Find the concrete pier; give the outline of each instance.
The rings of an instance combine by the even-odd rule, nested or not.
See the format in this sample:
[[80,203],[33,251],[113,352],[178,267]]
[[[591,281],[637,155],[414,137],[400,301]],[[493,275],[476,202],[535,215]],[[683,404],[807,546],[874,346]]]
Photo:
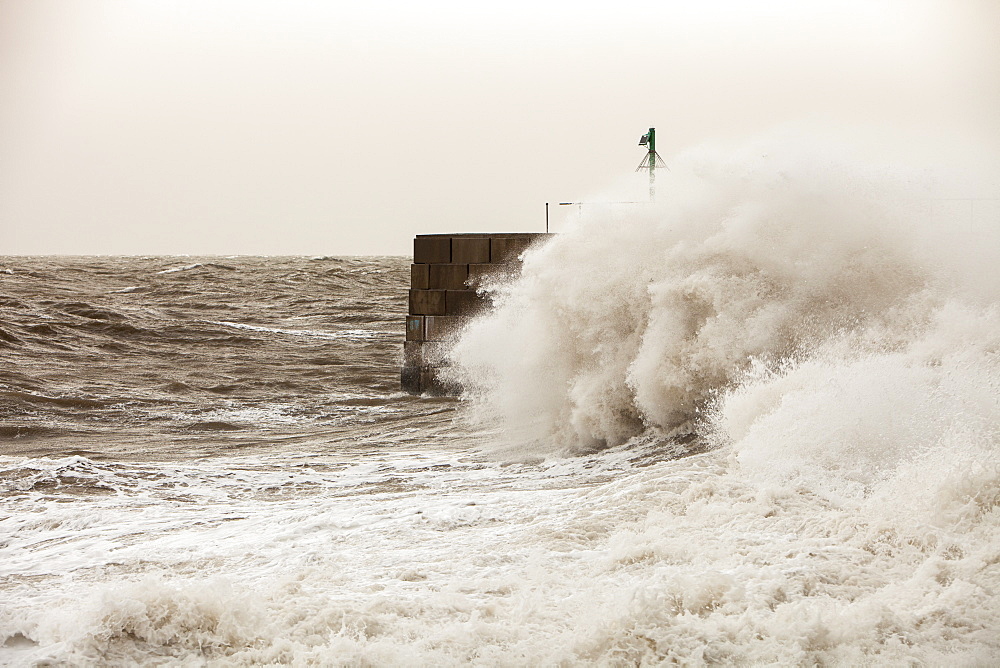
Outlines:
[[457,394],[460,388],[447,386],[439,377],[438,370],[449,363],[446,354],[447,343],[469,319],[490,306],[488,298],[475,289],[482,278],[502,273],[519,273],[521,254],[533,244],[553,235],[541,233],[483,233],[479,234],[439,234],[417,235],[414,240],[414,247],[401,383],[403,390],[413,394]]

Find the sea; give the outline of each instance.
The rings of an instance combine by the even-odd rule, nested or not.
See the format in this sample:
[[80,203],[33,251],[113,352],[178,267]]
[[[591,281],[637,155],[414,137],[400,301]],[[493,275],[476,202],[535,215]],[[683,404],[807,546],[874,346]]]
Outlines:
[[399,391],[410,259],[405,257],[0,257],[0,664],[15,666],[701,666],[992,666],[1000,664],[1000,221],[995,202],[944,197],[924,172],[896,171],[753,147],[741,154],[701,151],[675,161],[654,205],[588,207],[552,240],[525,253],[522,274],[486,286],[494,305],[455,337],[444,374],[465,389],[459,397],[412,396]]

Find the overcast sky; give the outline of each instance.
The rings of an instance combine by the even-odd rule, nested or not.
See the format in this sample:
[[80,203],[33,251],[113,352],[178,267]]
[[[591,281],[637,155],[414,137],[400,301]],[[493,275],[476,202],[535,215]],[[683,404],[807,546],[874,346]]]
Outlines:
[[[637,141],[650,125],[657,128],[657,147],[664,159],[705,141],[737,141],[787,123],[809,123],[865,137],[876,152],[933,159],[958,145],[1000,156],[1000,3],[994,0],[788,1],[530,2],[350,2],[310,0],[0,0],[0,254],[408,254],[414,233],[542,230],[545,202],[597,199],[632,172],[644,154]],[[564,223],[564,208],[553,211],[553,229]]]

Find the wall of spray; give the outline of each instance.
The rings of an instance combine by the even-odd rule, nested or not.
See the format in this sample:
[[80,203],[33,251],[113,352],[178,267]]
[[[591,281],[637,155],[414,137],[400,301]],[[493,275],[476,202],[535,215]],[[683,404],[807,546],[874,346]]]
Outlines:
[[[817,434],[841,434],[861,416],[871,423],[855,429],[907,441],[914,421],[897,416],[916,412],[927,418],[925,441],[943,437],[957,413],[988,423],[997,417],[995,399],[986,400],[983,382],[1000,383],[997,328],[1000,299],[1000,208],[996,199],[955,197],[955,193],[982,193],[983,174],[965,181],[923,169],[866,165],[831,147],[772,139],[739,148],[694,150],[673,160],[656,206],[628,209],[588,207],[574,227],[526,255],[520,278],[492,286],[496,308],[468,326],[452,350],[449,379],[464,386],[472,420],[499,429],[505,447],[526,453],[591,450],[653,433],[665,436],[695,433],[720,443],[741,443],[766,419],[776,420],[812,391]],[[864,386],[848,393],[867,408],[863,413],[836,402],[853,382]],[[925,411],[926,397],[947,386],[952,394]],[[963,390],[958,379],[965,368],[978,369]],[[888,436],[885,425],[900,423],[900,433]],[[800,427],[807,411],[804,404],[795,409]],[[749,441],[738,447],[751,459]]]

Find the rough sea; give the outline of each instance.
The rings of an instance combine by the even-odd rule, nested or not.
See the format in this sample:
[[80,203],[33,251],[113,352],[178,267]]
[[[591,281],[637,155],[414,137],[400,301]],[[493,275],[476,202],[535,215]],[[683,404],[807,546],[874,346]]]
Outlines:
[[1000,219],[988,205],[973,214],[910,176],[754,149],[738,156],[697,153],[671,163],[674,193],[654,208],[593,210],[545,246],[528,252],[520,280],[491,286],[496,306],[455,340],[449,374],[467,389],[462,399],[409,396],[398,391],[409,258],[285,257],[0,257],[0,664],[17,666],[240,665],[407,666],[860,665],[989,666],[1000,661]]

